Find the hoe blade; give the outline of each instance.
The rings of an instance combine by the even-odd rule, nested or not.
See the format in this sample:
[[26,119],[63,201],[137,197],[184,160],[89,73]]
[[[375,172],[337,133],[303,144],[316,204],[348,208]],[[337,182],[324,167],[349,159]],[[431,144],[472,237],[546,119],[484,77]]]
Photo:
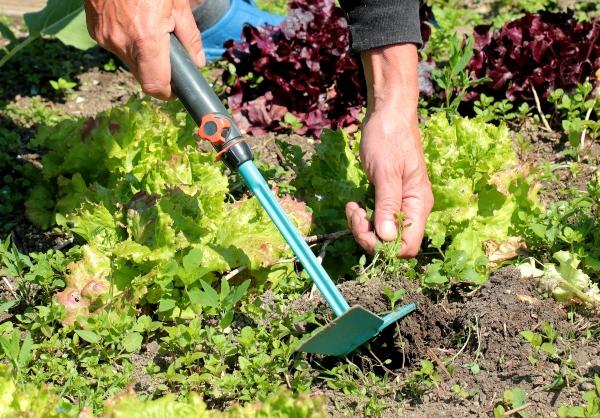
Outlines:
[[333,321],[319,329],[310,339],[300,346],[299,351],[335,356],[345,355],[349,353],[379,333],[380,326],[385,322],[382,318],[359,305],[352,307],[342,315],[337,318]]

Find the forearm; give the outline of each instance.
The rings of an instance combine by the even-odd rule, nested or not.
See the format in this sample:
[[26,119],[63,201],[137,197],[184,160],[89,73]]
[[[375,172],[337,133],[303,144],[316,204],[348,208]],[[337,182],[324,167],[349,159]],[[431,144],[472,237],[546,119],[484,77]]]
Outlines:
[[418,103],[419,92],[418,83],[418,58],[417,49],[414,44],[396,44],[364,51],[361,55],[368,92],[368,107],[370,112],[382,110],[399,111],[416,110]]

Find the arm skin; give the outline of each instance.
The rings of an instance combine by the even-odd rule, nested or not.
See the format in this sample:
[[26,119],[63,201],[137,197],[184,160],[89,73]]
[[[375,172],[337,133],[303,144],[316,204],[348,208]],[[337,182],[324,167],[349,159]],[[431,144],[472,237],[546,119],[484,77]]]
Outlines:
[[115,54],[124,61],[141,85],[144,92],[160,99],[173,99],[170,85],[171,75],[169,53],[169,45],[170,33],[175,33],[198,67],[203,66],[205,62],[200,33],[195,23],[188,0],[85,0],[85,7],[88,30],[90,34],[101,46]]
[[433,197],[426,169],[418,125],[417,110],[419,93],[418,84],[418,59],[416,45],[407,43],[390,45],[365,51],[361,54],[368,88],[368,102],[367,113],[362,129],[363,133],[360,152],[362,163],[369,179],[375,186],[375,209],[374,224],[368,219],[366,211],[353,201],[346,205],[346,215],[356,241],[370,253],[374,253],[378,238],[384,241],[393,241],[399,233],[394,214],[404,211],[405,221],[402,236],[403,243],[399,257],[413,257],[418,253],[423,236],[426,221],[433,205]]

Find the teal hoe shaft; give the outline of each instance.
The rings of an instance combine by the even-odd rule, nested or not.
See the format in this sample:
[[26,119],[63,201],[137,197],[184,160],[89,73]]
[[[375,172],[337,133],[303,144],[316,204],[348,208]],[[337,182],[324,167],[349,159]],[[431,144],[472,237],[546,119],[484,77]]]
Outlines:
[[285,239],[288,244],[320,291],[326,301],[333,311],[335,315],[339,317],[349,309],[349,305],[317,259],[303,238],[294,226],[279,204],[275,196],[253,162],[248,160],[238,168],[247,185],[255,195]]
[[176,37],[172,34],[170,51],[172,86],[174,91],[198,126],[198,134],[201,139],[210,141],[216,150],[219,158],[231,169],[240,173],[249,189],[253,192],[312,280],[337,318],[325,326],[299,347],[301,351],[331,355],[342,355],[350,352],[375,336],[386,327],[416,309],[414,304],[406,305],[382,317],[358,305],[351,308],[315,256],[302,236],[281,207],[279,202],[252,160],[252,152],[249,146],[242,138],[242,134],[210,86],[199,72]]

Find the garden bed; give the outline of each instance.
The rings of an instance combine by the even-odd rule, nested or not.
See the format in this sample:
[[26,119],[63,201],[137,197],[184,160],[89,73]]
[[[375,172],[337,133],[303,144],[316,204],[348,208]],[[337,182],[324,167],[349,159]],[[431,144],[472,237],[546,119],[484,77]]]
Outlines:
[[[323,260],[350,305],[359,304],[377,313],[402,304],[417,303],[417,310],[347,357],[337,358],[296,352],[300,341],[334,316],[239,179],[212,163],[213,155],[193,153],[193,126],[180,106],[144,99],[132,76],[111,55],[96,48],[83,53],[54,40],[39,40],[1,69],[10,81],[0,89],[0,172],[4,199],[0,208],[0,382],[14,398],[5,410],[73,416],[158,413],[202,416],[205,407],[238,416],[407,416],[414,417],[515,416],[596,416],[600,409],[600,321],[597,288],[598,198],[599,128],[594,125],[600,106],[593,103],[582,145],[561,121],[583,119],[587,107],[565,106],[563,96],[518,111],[519,101],[508,109],[498,96],[489,106],[465,95],[454,108],[444,105],[445,95],[460,91],[437,88],[421,105],[422,133],[431,173],[440,170],[461,183],[477,175],[468,199],[434,208],[420,256],[407,262],[382,253],[368,259],[346,234],[330,236],[346,228],[342,205],[351,189],[364,204],[372,204],[372,195],[358,161],[356,127],[363,98],[359,95],[351,101],[352,117],[321,113],[318,102],[310,108],[324,119],[316,122],[289,103],[285,119],[252,119],[259,98],[265,114],[273,117],[276,88],[252,74],[232,74],[232,64],[253,73],[234,59],[230,44],[228,63],[221,61],[204,72],[224,100],[233,92],[243,98],[234,112],[253,134],[248,136],[259,167]],[[456,22],[466,34],[496,7],[500,16],[516,20],[526,10],[489,2],[474,14],[471,2],[430,2],[442,27],[435,29],[426,50],[431,61],[447,55]],[[440,176],[431,178],[438,202],[457,194]],[[596,6],[582,2],[576,16],[597,16]],[[7,20],[17,35],[27,33],[21,21]],[[48,82],[61,78],[76,85],[53,89]],[[486,84],[473,84],[470,91],[486,95]],[[476,243],[472,255],[463,251],[469,239]],[[457,147],[456,164],[444,154]],[[345,73],[335,75],[345,82],[358,82]],[[456,40],[457,55],[469,44]],[[564,9],[564,4],[545,3],[548,8]],[[320,134],[320,125],[337,129]],[[568,286],[578,284],[584,296]],[[575,90],[566,93],[575,104]]]

